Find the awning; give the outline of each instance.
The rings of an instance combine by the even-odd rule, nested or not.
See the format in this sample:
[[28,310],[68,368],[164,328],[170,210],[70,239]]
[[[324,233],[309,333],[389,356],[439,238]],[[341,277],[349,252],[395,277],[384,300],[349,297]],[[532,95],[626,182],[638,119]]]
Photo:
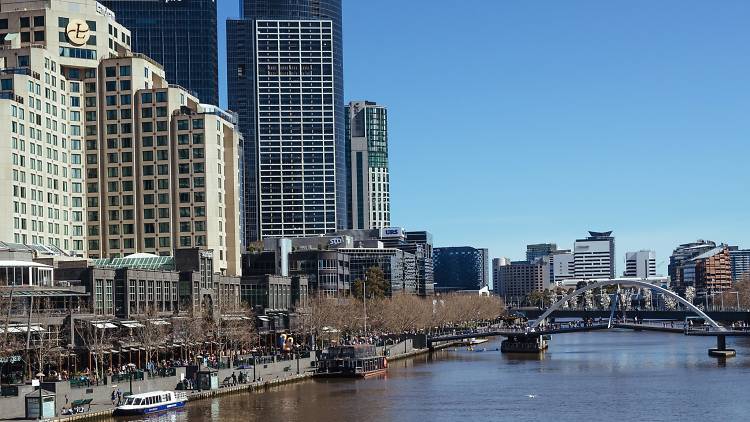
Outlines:
[[163,320],[153,320],[148,322],[152,323],[150,324],[159,325],[169,325],[171,324],[167,321]]
[[263,316],[257,316],[258,319],[262,321],[268,322],[271,320],[267,317]]
[[120,323],[123,327],[130,328],[137,328],[145,326],[139,322],[135,321],[121,321]]
[[101,329],[108,329],[117,328],[117,326],[116,325],[109,322],[97,322],[91,324],[95,326],[94,327]]

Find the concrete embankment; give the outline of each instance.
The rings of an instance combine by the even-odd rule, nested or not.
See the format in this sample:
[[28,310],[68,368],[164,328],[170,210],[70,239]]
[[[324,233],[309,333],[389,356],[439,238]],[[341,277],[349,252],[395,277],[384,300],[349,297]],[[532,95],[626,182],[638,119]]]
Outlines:
[[[223,395],[250,392],[260,392],[272,387],[301,381],[311,378],[313,374],[311,360],[306,359],[300,367],[300,373],[289,372],[291,361],[276,364],[286,364],[282,371],[272,368],[265,368],[263,374],[263,381],[224,387],[215,390],[186,392],[188,396],[188,401],[193,401],[207,399]],[[54,418],[53,421],[78,421],[102,419],[111,417],[114,407],[108,403],[106,399],[96,401],[96,405],[91,411],[79,414]],[[430,349],[426,348],[414,349],[411,340],[384,347],[390,361],[396,361],[430,353]],[[434,345],[433,350],[437,350],[456,345],[457,341]],[[220,380],[234,372],[240,372],[229,369],[220,371]],[[140,392],[152,391],[159,388],[151,388],[149,389],[140,389]],[[177,378],[163,381],[177,383]],[[165,385],[162,389],[171,389]],[[103,392],[108,393],[111,389]]]

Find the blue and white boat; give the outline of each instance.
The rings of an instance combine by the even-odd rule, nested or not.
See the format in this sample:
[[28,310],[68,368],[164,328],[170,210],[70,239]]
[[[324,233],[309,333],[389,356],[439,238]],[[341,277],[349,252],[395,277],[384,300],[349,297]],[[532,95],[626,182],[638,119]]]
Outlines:
[[155,413],[179,408],[184,406],[187,400],[187,396],[184,392],[162,391],[154,391],[152,392],[136,394],[127,397],[122,405],[115,408],[112,416],[121,416],[142,415]]

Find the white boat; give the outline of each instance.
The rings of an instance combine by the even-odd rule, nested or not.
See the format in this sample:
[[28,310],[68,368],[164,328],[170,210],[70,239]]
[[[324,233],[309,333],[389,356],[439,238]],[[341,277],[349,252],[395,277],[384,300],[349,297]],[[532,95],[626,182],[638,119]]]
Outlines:
[[484,338],[478,338],[480,339],[474,338],[470,338],[463,341],[466,345],[473,346],[478,345],[484,343],[488,341],[488,339]]
[[176,409],[184,406],[187,400],[187,396],[184,392],[162,391],[154,391],[152,392],[136,394],[127,397],[122,405],[115,408],[112,416],[126,416],[150,414],[168,410]]

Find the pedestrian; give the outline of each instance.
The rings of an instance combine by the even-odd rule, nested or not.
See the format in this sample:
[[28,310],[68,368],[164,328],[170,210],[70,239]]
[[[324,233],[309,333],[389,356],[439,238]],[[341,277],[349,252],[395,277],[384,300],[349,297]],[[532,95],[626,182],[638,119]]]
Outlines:
[[117,400],[117,404],[118,406],[122,405],[122,401],[123,393],[121,389],[118,389],[117,394],[118,399]]
[[116,405],[117,401],[116,402],[117,396],[116,391],[113,387],[113,389],[111,393],[111,401],[113,406]]
[[235,385],[237,384],[237,378],[235,373],[233,372],[231,376],[232,380],[232,384]]

